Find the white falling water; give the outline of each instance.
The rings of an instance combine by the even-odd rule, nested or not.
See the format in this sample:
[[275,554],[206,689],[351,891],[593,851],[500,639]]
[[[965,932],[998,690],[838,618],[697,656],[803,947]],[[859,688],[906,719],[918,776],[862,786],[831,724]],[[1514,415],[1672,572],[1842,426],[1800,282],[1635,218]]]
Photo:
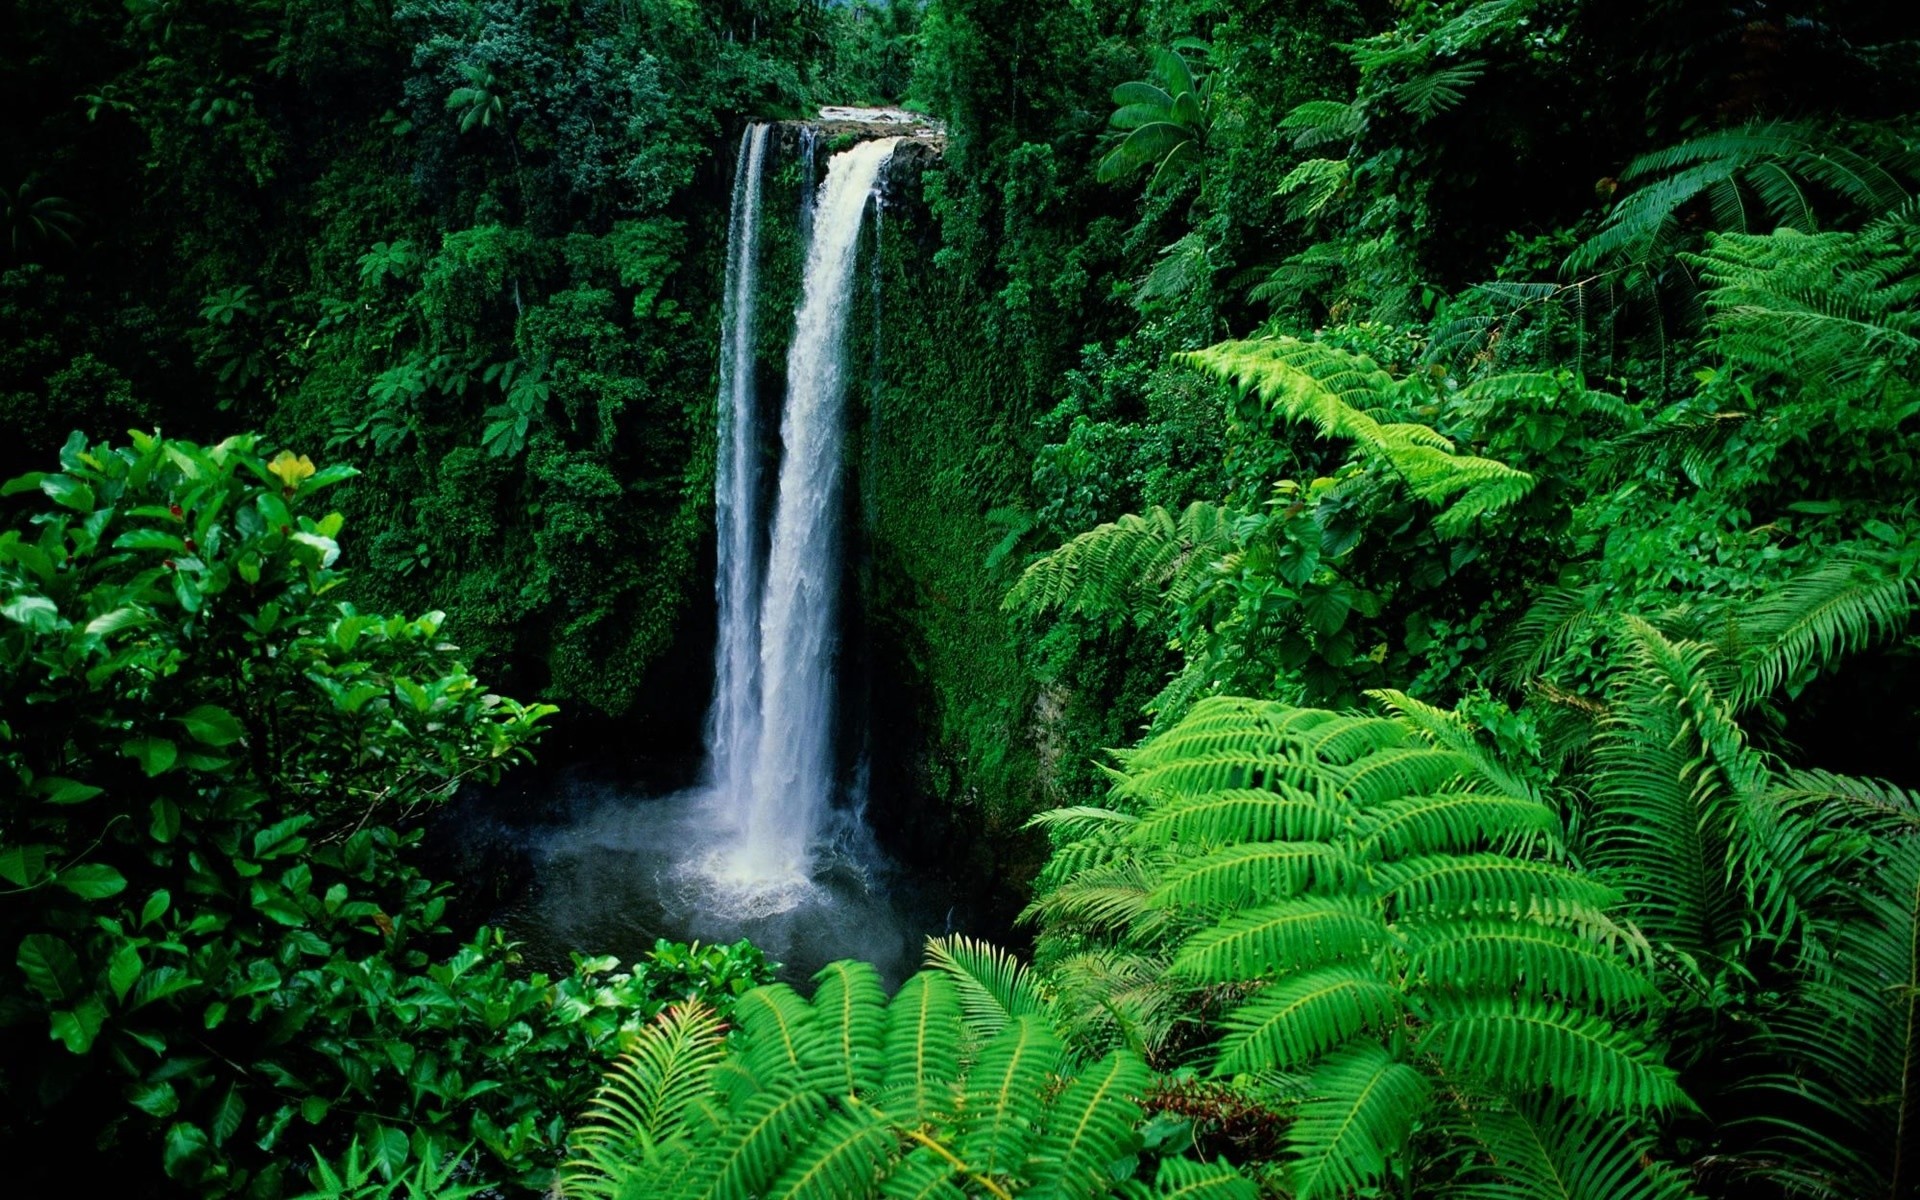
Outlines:
[[718,875],[743,889],[768,894],[793,893],[808,884],[815,846],[828,818],[834,786],[833,728],[835,708],[834,654],[840,570],[839,529],[844,410],[847,385],[846,338],[860,231],[878,177],[899,138],[861,143],[832,158],[814,210],[802,294],[789,353],[778,488],[759,608],[757,677],[738,672],[722,677],[721,685],[739,690],[716,698],[715,709],[739,713],[747,731],[734,735],[714,764],[715,800],[735,833],[715,864]]
[[731,211],[720,351],[719,420],[716,486],[718,636],[715,660],[716,683],[707,726],[707,747],[713,787],[719,795],[735,795],[745,787],[745,767],[752,762],[758,726],[760,564],[759,437],[754,362],[755,319],[762,168],[770,126],[758,123],[743,133],[738,156]]

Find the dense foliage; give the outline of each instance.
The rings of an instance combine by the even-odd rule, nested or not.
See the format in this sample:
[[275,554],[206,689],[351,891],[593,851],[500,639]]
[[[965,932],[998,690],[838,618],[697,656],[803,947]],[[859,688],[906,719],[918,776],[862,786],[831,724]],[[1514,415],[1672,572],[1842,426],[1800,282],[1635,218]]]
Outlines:
[[[84,1145],[200,1192],[444,1195],[547,1180],[572,1127],[574,1194],[1158,1194],[1523,1197],[1912,1197],[1920,1087],[1920,783],[1911,762],[1920,485],[1920,14],[1867,0],[1147,0],[856,0],[226,0],[26,1],[0,20],[1,165],[0,476],[60,461],[8,488],[19,519],[0,539],[0,930],[13,967],[0,993],[7,1148],[50,1181]],[[750,948],[527,979],[492,934],[443,944],[442,895],[408,863],[409,812],[521,756],[547,708],[488,698],[442,638],[456,638],[516,690],[689,747],[703,687],[718,289],[733,141],[745,120],[797,116],[818,102],[905,102],[945,121],[945,138],[889,183],[853,471],[880,832],[955,875],[1030,894],[1034,965],[950,942],[890,1002],[861,966],[830,967],[810,1000],[764,981]],[[792,299],[796,231],[769,219],[765,311]],[[749,996],[731,1032],[702,1007],[638,1023],[686,991]],[[769,170],[770,214],[813,183],[783,139]],[[154,425],[203,437],[252,426],[267,439],[90,441]],[[603,1094],[584,1109],[601,1061],[625,1048]]]
[[354,473],[284,452],[266,461],[248,436],[209,447],[137,434],[127,448],[68,441],[56,472],[22,475],[0,490],[39,498],[32,523],[0,533],[0,779],[0,877],[8,887],[0,925],[18,985],[5,989],[0,1064],[7,1144],[29,1189],[57,1178],[63,1158],[117,1145],[130,1182],[161,1173],[188,1192],[272,1196],[297,1183],[310,1145],[332,1154],[351,1138],[384,1170],[481,1146],[480,1178],[540,1184],[555,1164],[567,1120],[592,1088],[591,1067],[665,1003],[694,993],[719,1003],[767,977],[759,953],[665,946],[629,973],[609,958],[581,959],[560,979],[519,971],[511,945],[484,930],[448,958],[437,955],[447,897],[404,854],[421,837],[415,814],[521,760],[551,709],[484,691],[440,635],[441,615],[383,618],[338,600],[341,515],[320,509],[321,495]]

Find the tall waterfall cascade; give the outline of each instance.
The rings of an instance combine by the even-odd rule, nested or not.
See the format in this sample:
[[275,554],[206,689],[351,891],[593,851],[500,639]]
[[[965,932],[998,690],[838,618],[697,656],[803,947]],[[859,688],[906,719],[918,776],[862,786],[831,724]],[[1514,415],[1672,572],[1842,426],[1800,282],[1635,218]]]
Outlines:
[[[708,728],[710,806],[729,834],[704,867],[712,877],[741,891],[775,898],[803,893],[831,813],[835,787],[835,642],[839,619],[844,426],[848,383],[847,342],[861,229],[898,136],[863,142],[832,157],[812,208],[802,286],[787,363],[787,388],[780,428],[782,447],[772,514],[763,525],[760,514],[759,437],[752,365],[762,165],[768,127],[755,125],[743,137],[734,192],[721,353],[719,468],[716,472],[718,635],[715,690]],[[765,533],[765,567],[758,556]]]
[[758,412],[754,364],[755,317],[763,165],[770,127],[757,123],[743,134],[736,164],[722,318],[718,399],[719,429],[715,482],[717,550],[715,586],[718,617],[714,694],[707,722],[707,752],[719,793],[734,793],[744,786],[740,764],[752,762],[758,729],[759,611],[762,581]]

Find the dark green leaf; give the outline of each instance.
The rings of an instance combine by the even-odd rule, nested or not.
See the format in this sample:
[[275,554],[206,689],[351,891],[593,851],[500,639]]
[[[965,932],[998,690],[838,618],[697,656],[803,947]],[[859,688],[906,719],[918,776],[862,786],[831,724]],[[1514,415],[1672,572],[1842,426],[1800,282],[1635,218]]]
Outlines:
[[57,885],[84,899],[93,900],[107,898],[118,894],[126,888],[126,880],[119,870],[107,864],[80,864],[59,870],[54,881]]
[[148,735],[130,739],[121,745],[122,753],[138,761],[148,777],[156,776],[170,769],[178,759],[177,745],[170,739]]
[[105,1022],[107,1012],[104,1002],[96,996],[87,996],[72,1010],[54,1012],[51,1016],[50,1028],[52,1037],[62,1042],[72,1054],[84,1054],[91,1048]]
[[242,738],[245,732],[239,721],[225,708],[209,704],[195,707],[176,719],[185,726],[190,735],[204,744],[216,747],[226,746]]
[[48,475],[41,478],[40,489],[58,504],[78,512],[91,512],[95,506],[95,497],[92,488],[83,481],[63,475]]
[[61,805],[80,803],[102,794],[103,789],[74,780],[53,776],[45,776],[35,782],[34,790],[50,804]]
[[16,962],[33,988],[49,1001],[58,1002],[78,992],[80,984],[78,959],[70,945],[60,937],[49,934],[30,934],[23,939],[17,951]]

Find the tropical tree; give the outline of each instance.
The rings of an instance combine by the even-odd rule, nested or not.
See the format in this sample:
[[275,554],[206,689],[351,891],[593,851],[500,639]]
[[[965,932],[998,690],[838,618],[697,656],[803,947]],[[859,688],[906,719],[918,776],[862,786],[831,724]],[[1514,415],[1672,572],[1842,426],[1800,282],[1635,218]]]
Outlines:
[[1117,106],[1109,121],[1112,128],[1126,133],[1101,160],[1096,171],[1101,181],[1110,182],[1148,167],[1154,168],[1147,187],[1151,191],[1170,184],[1203,160],[1213,113],[1213,79],[1196,77],[1186,54],[1205,57],[1208,44],[1196,38],[1183,38],[1153,51],[1151,79],[1122,82],[1111,95]]

